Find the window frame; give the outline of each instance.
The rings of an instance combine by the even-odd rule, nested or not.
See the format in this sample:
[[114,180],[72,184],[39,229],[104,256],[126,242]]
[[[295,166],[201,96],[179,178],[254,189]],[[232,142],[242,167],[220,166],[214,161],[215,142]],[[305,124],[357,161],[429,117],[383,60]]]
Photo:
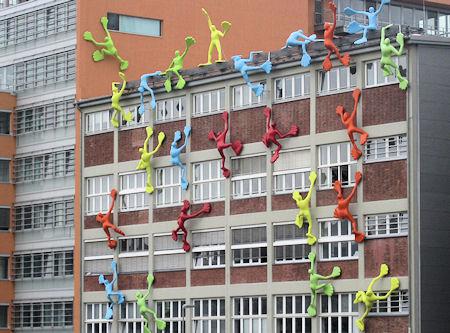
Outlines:
[[[332,326],[332,318],[338,318],[338,327],[342,327],[342,318],[348,318],[351,323],[349,333],[359,333],[355,323],[355,325],[352,324],[357,321],[356,320],[359,314],[357,309],[357,305],[353,304],[353,301],[355,297],[355,293],[336,293],[330,297],[323,295],[319,296],[320,300],[318,308],[322,310],[318,312],[319,322],[320,333],[321,332],[331,333]],[[347,303],[350,311],[346,312],[342,311],[342,298],[347,296]],[[338,302],[338,311],[333,313],[332,306],[332,300],[336,298],[337,296]],[[327,301],[327,311],[322,311],[324,299]],[[324,319],[328,319],[328,328],[324,328],[323,325]],[[353,325],[357,329],[353,332]]]
[[[334,167],[337,167],[338,173],[338,180],[341,181],[342,188],[353,187],[355,183],[355,172],[352,172],[352,165],[356,172],[358,161],[355,161],[351,155],[351,146],[350,142],[339,142],[337,143],[325,144],[317,146],[318,160],[318,164],[317,168],[319,181],[318,179],[319,190],[327,190],[333,188],[333,175],[332,171]],[[347,162],[340,162],[341,158],[341,145],[346,143],[347,147]],[[345,184],[342,180],[342,167],[348,167],[348,184]],[[327,151],[327,163],[322,165],[321,156],[321,151],[322,147],[326,147]],[[337,163],[331,163],[331,146],[337,146],[336,155]],[[322,170],[327,170],[327,183],[323,186],[321,179],[322,174]],[[328,183],[328,179],[330,179],[330,183]]]
[[[291,327],[296,329],[295,322],[299,318],[302,322],[302,331],[297,333],[312,333],[306,330],[307,326],[306,322],[309,321],[309,327],[311,328],[312,323],[312,319],[308,316],[307,309],[310,302],[311,296],[307,294],[297,294],[293,295],[274,295],[273,301],[274,301],[273,313],[275,332],[289,332],[286,328],[286,321],[291,320],[292,322]],[[291,302],[292,308],[292,312],[288,313],[287,310],[287,298],[292,298]],[[300,298],[302,307],[301,312],[297,312],[297,298]],[[278,299],[281,299],[282,305],[281,313],[279,312],[278,307]],[[279,325],[279,319],[281,319],[281,327],[278,331]]]
[[[193,108],[192,117],[197,117],[222,113],[225,109],[226,93],[226,89],[223,87],[220,88],[196,93],[193,93]],[[216,95],[217,105],[214,109],[212,103],[213,98],[211,96]],[[208,96],[208,104],[205,112],[205,96]],[[199,101],[198,103],[199,111],[197,108],[197,101]]]
[[[329,71],[325,72],[322,70],[317,70],[317,86],[316,93],[317,97],[330,95],[337,94],[350,91],[356,87],[357,75],[357,68],[356,64],[351,64],[348,67],[344,66],[338,66],[334,67]],[[342,87],[340,83],[340,70],[343,69],[346,71],[346,75],[347,85]],[[330,87],[331,78],[331,74],[337,72],[336,77],[336,88],[332,89]],[[321,87],[324,74],[326,81],[326,89],[322,89]],[[353,67],[355,70],[355,74],[350,73]]]
[[[192,231],[192,239],[194,238],[194,234],[206,233],[217,232],[223,232],[224,239],[223,244],[207,245],[195,246],[195,244],[192,244],[192,269],[195,270],[210,269],[225,268],[226,262],[226,257],[225,234],[225,229],[212,229]],[[208,252],[208,264],[203,266],[203,260],[201,265],[196,265],[196,253],[202,253],[204,252]],[[218,265],[213,264],[213,258],[217,258]],[[216,252],[212,257],[211,252]],[[223,263],[221,261],[223,257]]]
[[[264,98],[266,93],[267,95],[266,88],[267,83],[264,79],[260,81],[252,83],[255,84],[261,84],[264,86],[264,90],[261,96],[255,96],[252,90],[248,86],[247,84],[242,84],[231,87],[232,101],[231,106],[231,111],[236,111],[246,109],[259,107],[264,105]],[[244,105],[244,93],[247,94],[248,99],[249,103]],[[239,90],[239,104],[236,103],[236,91]],[[253,100],[256,99],[256,101]]]
[[[8,175],[7,176],[8,180],[4,180],[2,175],[0,178],[0,184],[8,184],[12,183],[11,174],[11,163],[12,161],[13,160],[1,157],[0,158],[0,163],[4,162],[6,166],[6,163],[8,167],[6,168],[8,169],[7,171]],[[0,170],[2,169],[1,167]]]
[[[384,213],[374,214],[370,214],[364,215],[365,226],[365,230],[366,238],[369,239],[388,238],[409,236],[409,214],[405,210],[400,212]],[[385,229],[384,228],[385,233],[379,233],[380,230],[379,223],[380,218],[384,219]],[[392,228],[390,225],[393,218],[398,220],[393,224],[397,224],[397,228]],[[397,229],[397,232],[391,234],[391,229]],[[369,228],[374,225],[374,229]]]
[[[198,162],[194,162],[192,165],[193,175],[192,179],[193,193],[193,203],[217,202],[225,200],[225,179],[226,179],[223,175],[221,168],[221,159],[215,160],[210,160]],[[218,189],[218,198],[212,198],[210,194],[210,196],[206,198],[203,198],[203,185],[208,183],[208,191],[211,195],[213,183],[216,184]],[[205,164],[208,168],[209,179],[205,180],[204,176]],[[213,168],[214,162],[217,166],[217,170],[214,171],[216,177],[212,178]],[[196,179],[196,168],[198,165],[199,169],[199,179]],[[200,191],[200,200],[197,200],[197,191]],[[223,197],[221,195],[223,189]]]
[[[158,38],[162,37],[163,29],[163,20],[152,18],[135,16],[133,15],[128,15],[116,13],[108,12],[107,15],[108,19],[111,20],[111,15],[117,15],[118,29],[108,24],[108,29],[113,32],[117,33],[121,33],[141,36]],[[126,18],[130,18],[148,21],[153,21],[159,24],[159,34],[142,33],[140,32],[128,31],[120,30],[120,23],[120,19],[121,17]]]
[[[10,206],[6,206],[0,205],[0,212],[4,210],[6,210],[8,211],[4,213],[7,217],[7,227],[6,229],[2,227],[1,223],[0,225],[0,233],[4,232],[8,232],[12,229],[11,222],[12,213],[12,209]],[[0,213],[0,219],[2,218],[3,214]]]
[[[226,313],[225,298],[197,298],[192,300],[194,307],[192,315],[192,332],[206,332],[225,333],[226,324]],[[216,314],[213,314],[212,307],[213,302],[217,303],[216,304]],[[212,330],[212,324],[214,321],[216,323],[215,327],[217,330]],[[205,301],[207,304],[206,308],[208,313],[205,316]],[[223,326],[224,330],[222,330],[221,323],[223,322]],[[204,324],[206,324],[206,331],[205,329]],[[197,309],[197,303],[198,305],[198,312]],[[221,313],[223,308],[223,314]],[[198,323],[198,326],[195,324]]]
[[[19,252],[14,253],[12,266],[13,268],[12,276],[15,281],[24,281],[56,279],[62,279],[74,276],[74,248],[66,248],[64,249],[55,249],[38,252]],[[24,265],[29,262],[29,268]],[[40,263],[40,266],[36,266],[36,263]],[[25,259],[28,257],[29,261]]]
[[[309,262],[308,255],[305,256],[305,259],[296,259],[294,258],[291,260],[286,259],[286,254],[285,246],[293,246],[292,254],[295,258],[295,245],[301,245],[305,247],[310,249],[305,252],[309,253],[311,250],[311,246],[307,244],[306,230],[304,228],[300,229],[296,226],[294,222],[274,222],[273,225],[273,253],[274,251],[273,258],[273,265],[291,264],[298,263],[302,263]],[[286,226],[287,225],[292,226],[300,231],[306,235],[302,238],[296,238],[281,240],[277,240],[276,233],[276,227]],[[278,260],[277,255],[277,248],[283,247],[283,260]]]
[[[181,186],[181,178],[182,170],[177,166],[169,165],[171,166],[165,166],[159,167],[154,169],[155,178],[154,191],[154,208],[176,207],[182,205],[182,198],[183,192]],[[165,203],[166,191],[170,191],[171,203]],[[170,184],[165,184],[166,174],[168,170],[170,173]],[[178,194],[178,201],[174,201],[173,197],[175,192],[176,190]],[[162,172],[162,183],[159,183],[159,173]],[[164,203],[159,203],[159,199],[160,195],[159,191],[161,191],[161,196]],[[176,173],[178,173],[178,182],[176,182]]]
[[[231,179],[231,196],[232,200],[246,199],[248,198],[265,197],[267,194],[267,168],[264,173],[253,173],[244,175],[240,175],[236,176],[234,172],[232,172]],[[267,158],[267,154],[254,154],[250,155],[235,157],[231,157],[231,168],[234,169],[233,165],[234,161],[244,159],[251,159],[256,157]],[[249,195],[241,194],[242,195],[236,194],[236,190],[237,182],[239,182],[240,192],[243,193],[244,191],[244,182],[249,180]],[[257,186],[259,190],[256,194],[253,194],[253,180],[257,180]],[[262,190],[264,186],[265,190]]]
[[[369,314],[370,317],[391,316],[407,316],[410,314],[409,303],[409,294],[408,290],[396,290],[390,295],[386,301],[376,301],[373,306]],[[398,302],[398,311],[393,310],[394,304]],[[381,294],[383,295],[387,293],[386,291],[374,293],[378,296]],[[398,295],[398,300],[392,300],[393,296],[397,297]],[[380,310],[386,308],[386,311],[382,311]]]
[[[0,109],[0,117],[5,117],[5,129],[7,129],[7,131],[8,132],[4,133],[0,131],[0,136],[9,136],[13,135],[12,127],[11,125],[12,121],[11,120],[11,116],[12,112],[8,110],[6,110]],[[1,126],[0,128],[1,130]]]
[[[364,88],[370,88],[391,85],[398,84],[399,82],[397,78],[395,71],[394,74],[386,77],[382,76],[383,82],[378,83],[378,76],[381,72],[380,65],[380,59],[373,59],[371,60],[364,61]],[[402,65],[402,62],[407,62],[407,54],[402,54],[404,55],[392,57],[397,65]],[[368,64],[372,64],[373,68],[374,76],[373,81],[374,81],[373,85],[368,83],[369,76],[368,71]]]
[[[162,250],[158,250],[156,249],[156,245],[155,238],[160,237],[171,237],[171,233],[158,233],[153,235],[152,237],[154,245],[153,248],[153,253],[152,255],[154,266],[153,270],[156,272],[180,271],[182,271],[186,270],[186,263],[185,261],[181,262],[183,267],[174,267],[176,268],[170,267],[168,268],[166,267],[162,269],[156,267],[155,261],[155,257],[159,256],[168,255],[180,255],[185,256],[185,252],[182,247],[181,243],[177,242],[178,247],[178,248]],[[173,241],[175,245],[176,242],[174,241]],[[181,235],[180,233],[177,235]]]
[[[262,329],[265,324],[266,329],[271,324],[269,321],[267,308],[268,300],[266,296],[243,296],[239,297],[231,297],[232,307],[232,313],[231,317],[232,331],[234,333],[239,333],[235,331],[236,321],[240,323],[240,328],[239,332],[244,332],[243,327],[243,320],[249,320],[249,332],[255,332],[253,326],[254,320],[257,319],[258,321],[258,327],[262,330],[258,330],[259,333],[265,333]],[[249,299],[248,315],[242,314],[245,312],[240,310],[244,309],[244,299]],[[258,314],[253,314],[253,305],[254,299],[257,299],[258,305]],[[236,300],[239,300],[239,311],[236,310]],[[266,305],[265,313],[264,314],[263,307],[264,309],[263,303],[267,304]]]
[[[401,160],[408,159],[408,140],[406,134],[398,134],[400,135],[395,135],[383,137],[371,138],[368,139],[364,147],[364,164]],[[390,144],[394,141],[395,156],[388,156],[392,153]],[[378,158],[379,152],[382,148],[385,157]],[[369,148],[370,144],[374,144],[374,148]],[[380,150],[379,148],[380,144],[381,146]],[[368,158],[372,156],[374,158]]]
[[[150,197],[146,191],[147,172],[143,171],[137,171],[133,172],[119,173],[119,212],[130,212],[144,210],[148,210],[150,206]],[[136,187],[132,189],[123,189],[124,181],[125,178],[131,177],[135,179],[133,181],[136,186],[139,177],[143,177],[143,187]],[[137,205],[137,199],[139,195],[141,198],[142,205]],[[135,202],[132,208],[129,203],[132,199],[133,197]],[[125,208],[123,201],[128,201],[128,208]],[[126,182],[130,183],[129,178]]]
[[[173,300],[156,300],[154,301],[157,314],[158,318],[164,320],[166,323],[166,330],[169,330],[169,332],[181,332],[182,327],[183,323],[183,307],[186,303],[185,299]],[[174,308],[174,304],[177,304],[178,312],[176,317],[172,317]],[[165,310],[167,303],[169,303],[169,309],[170,317],[166,316],[167,312]],[[156,325],[154,323],[154,333],[158,332]],[[178,328],[178,330],[174,330],[174,326]]]
[[[111,333],[111,326],[113,321],[111,318],[110,320],[104,319],[108,305],[108,303],[84,303],[84,324],[86,332],[90,332],[94,331],[100,333]],[[100,318],[94,318],[96,313],[95,308],[97,304],[99,308],[98,314]],[[89,306],[92,306],[91,311],[91,318],[89,318],[88,312]],[[98,323],[99,325],[98,330],[90,330],[90,328],[94,328]],[[103,330],[104,325],[106,328],[106,330]]]
[[[250,226],[243,226],[231,227],[231,232],[232,236],[231,241],[231,261],[230,266],[234,267],[265,266],[268,265],[268,253],[267,230],[267,225],[252,225]],[[236,230],[244,230],[251,229],[260,228],[265,227],[265,242],[251,242],[251,240],[247,243],[234,244],[234,239],[233,232]],[[243,254],[245,249],[249,249],[249,263],[242,262],[244,261],[244,256]],[[258,260],[254,263],[253,258],[252,249],[259,249],[258,254]],[[240,250],[240,258],[239,263],[236,263],[235,250]],[[265,248],[266,252],[265,261],[263,260],[262,249]]]
[[[139,333],[143,331],[144,319],[141,317],[139,309],[135,301],[132,302],[126,301],[119,305],[119,317],[118,321],[119,327],[119,331],[125,333]],[[130,310],[129,306],[130,304],[133,312],[131,318],[129,315]],[[131,324],[133,326],[133,330],[129,330],[129,326],[127,326]],[[122,316],[124,311],[125,308],[125,317]],[[141,327],[141,329],[138,328]]]
[[[106,212],[111,204],[111,199],[110,194],[112,186],[113,180],[113,175],[112,174],[108,175],[102,175],[90,177],[85,178],[86,193],[85,197],[86,199],[85,215],[90,216],[97,215],[98,211]],[[89,200],[96,197],[100,197],[100,202],[102,199],[102,197],[106,197],[106,203],[108,207],[102,207],[102,203],[100,203],[100,207],[95,207],[95,199],[93,202],[93,209],[91,210],[88,208],[90,207]],[[89,193],[89,182],[90,180],[94,181],[93,185],[95,188],[95,179],[100,179],[100,192]],[[107,178],[107,184],[106,188],[107,192],[101,192],[101,188],[103,187],[103,178]]]
[[[310,94],[311,72],[304,72],[300,73],[282,76],[273,79],[273,104],[281,103],[298,100],[310,98]],[[286,82],[288,79],[292,81],[291,84],[291,96],[286,98]],[[295,90],[296,78],[300,77],[300,84],[301,82],[300,90],[300,95],[295,95],[296,88]],[[277,83],[281,81],[281,93],[282,97],[277,96],[278,89],[277,88]],[[306,86],[308,86],[308,89],[305,89]],[[304,82],[307,81],[308,85]],[[306,76],[308,79],[306,80]]]
[[[176,97],[168,98],[156,101],[157,106],[156,107],[154,118],[154,123],[157,124],[181,120],[186,119],[186,95]],[[170,103],[170,109],[168,112],[171,116],[164,115],[161,119],[159,118],[160,110],[168,110],[164,107]],[[176,103],[182,107],[181,110],[176,111]],[[175,113],[178,113],[178,116],[175,116]]]
[[[352,226],[350,221],[344,220],[347,221],[347,234],[342,235],[343,221],[335,218],[321,218],[316,220],[319,225],[319,236],[317,242],[319,246],[319,261],[323,262],[330,261],[337,261],[358,260],[359,256],[358,243],[356,243],[354,234],[352,232]],[[332,257],[332,248],[331,244],[338,243],[338,257]],[[338,234],[337,236],[331,236],[332,228],[331,224],[334,222],[337,222]],[[322,223],[330,223],[330,226],[327,228],[328,232],[327,236],[322,236]],[[344,244],[347,243],[347,247],[348,255],[343,257],[342,253],[342,244]],[[324,244],[328,244],[328,257],[324,257]],[[356,248],[355,255],[351,255],[354,245]]]
[[[87,136],[99,134],[103,133],[112,132],[114,129],[110,121],[112,114],[111,109],[107,109],[109,110],[104,110],[86,113],[85,118],[85,130],[84,135]],[[100,129],[96,130],[95,128],[96,126],[97,120],[101,120],[99,123]],[[105,123],[105,117],[107,121]],[[106,127],[102,126],[106,124]]]
[[[36,329],[43,328],[54,329],[55,327],[64,328],[73,328],[73,299],[59,299],[57,300],[34,301],[28,302],[24,302],[22,301],[14,303],[13,308],[13,316],[12,316],[15,328],[20,329]],[[25,312],[24,307],[28,307],[29,316],[27,322],[28,325],[24,325],[24,320],[25,316],[22,314]],[[45,315],[48,310],[48,306],[50,306],[50,321],[46,321],[46,317]],[[39,321],[35,322],[35,314],[39,311],[40,313]]]

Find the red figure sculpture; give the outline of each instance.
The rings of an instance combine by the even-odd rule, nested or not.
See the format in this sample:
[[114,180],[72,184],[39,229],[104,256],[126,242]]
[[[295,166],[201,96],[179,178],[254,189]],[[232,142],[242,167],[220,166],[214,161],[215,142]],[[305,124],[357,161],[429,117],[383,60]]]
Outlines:
[[172,239],[176,241],[178,240],[178,231],[182,229],[183,235],[182,239],[183,243],[183,249],[185,252],[189,252],[191,247],[187,240],[188,232],[184,225],[187,220],[194,218],[203,214],[211,212],[211,203],[205,203],[201,209],[191,214],[187,214],[190,208],[190,203],[188,200],[184,200],[180,215],[179,215],[177,220],[178,228],[172,231]]
[[230,175],[230,170],[225,167],[225,160],[224,149],[231,147],[237,156],[242,152],[243,146],[242,142],[239,139],[231,143],[226,143],[226,137],[228,130],[228,111],[223,111],[222,118],[224,122],[224,130],[217,133],[217,136],[212,129],[208,134],[208,139],[216,141],[218,151],[221,156],[222,160],[222,166],[221,168],[223,172],[224,177],[228,178]]
[[109,229],[112,229],[117,233],[125,237],[125,233],[116,226],[115,225],[111,223],[110,219],[111,213],[114,207],[115,202],[117,195],[117,191],[114,189],[112,189],[110,195],[112,199],[112,201],[108,211],[106,214],[99,212],[96,217],[96,221],[101,224],[104,231],[107,236],[108,247],[111,249],[115,249],[117,245],[117,241],[113,239],[112,239],[110,234]]
[[330,57],[334,53],[344,66],[349,66],[350,62],[350,55],[347,53],[341,56],[339,50],[333,42],[336,25],[336,10],[337,12],[336,6],[333,1],[330,0],[328,3],[329,8],[333,11],[333,23],[325,22],[324,27],[324,46],[328,49],[328,53],[323,62],[323,71],[329,71],[332,67],[332,63]]
[[297,125],[291,125],[291,129],[286,134],[282,134],[277,128],[276,123],[271,121],[272,109],[267,106],[263,111],[266,118],[266,131],[262,138],[262,142],[269,148],[272,143],[276,145],[277,147],[271,159],[271,163],[274,163],[278,159],[281,148],[282,150],[282,145],[278,142],[277,137],[281,139],[288,137],[298,136],[299,129]]
[[362,154],[362,153],[357,146],[354,139],[354,133],[360,134],[360,144],[363,145],[365,144],[368,138],[368,133],[361,129],[355,126],[356,122],[357,107],[360,97],[361,93],[360,89],[356,88],[353,92],[354,105],[352,113],[350,115],[347,113],[342,105],[337,106],[336,112],[341,118],[342,123],[344,124],[347,130],[348,135],[353,147],[351,153],[354,159],[358,160]]
[[334,217],[340,219],[346,219],[351,222],[352,226],[352,231],[355,236],[355,240],[359,243],[364,241],[365,235],[357,229],[357,223],[353,217],[353,216],[349,210],[349,205],[351,200],[355,194],[357,187],[360,182],[362,178],[362,174],[358,171],[355,175],[355,184],[350,195],[346,198],[343,197],[342,189],[340,181],[336,180],[333,185],[334,189],[337,193],[338,206],[334,209]]

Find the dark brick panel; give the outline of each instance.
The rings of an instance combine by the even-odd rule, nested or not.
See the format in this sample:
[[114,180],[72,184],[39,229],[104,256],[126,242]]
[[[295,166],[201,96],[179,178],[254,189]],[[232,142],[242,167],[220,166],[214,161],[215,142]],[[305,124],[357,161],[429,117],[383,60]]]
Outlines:
[[294,264],[277,264],[272,266],[272,278],[274,282],[289,281],[309,280],[308,270],[310,267],[310,263],[298,263]]
[[108,133],[86,136],[84,138],[84,166],[87,167],[93,166],[114,163],[114,132],[108,132]]
[[[139,148],[143,147],[144,142],[146,138],[146,131],[144,126],[140,128],[119,131],[118,144],[119,149],[118,152],[118,158],[119,162],[134,160],[139,160],[140,158]],[[152,134],[157,136],[157,133]]]
[[392,237],[394,238],[371,239],[365,240],[365,277],[376,277],[379,273],[380,265],[384,263],[389,266],[389,276],[408,276],[408,237]]
[[260,283],[267,282],[267,266],[252,266],[250,267],[231,267],[231,284],[252,283]]
[[148,223],[149,217],[149,212],[147,208],[146,210],[142,210],[127,212],[119,212],[118,215],[118,224],[119,226],[123,226],[137,224],[144,224]]
[[299,136],[309,135],[310,131],[310,99],[304,99],[285,103],[274,104],[272,108],[272,117],[273,121],[277,124],[278,129],[283,133],[288,132],[293,124],[297,125],[299,128]]
[[352,91],[344,93],[322,96],[318,97],[316,101],[316,132],[319,133],[340,130],[345,129],[345,128],[340,119],[339,115],[336,114],[336,107],[342,104],[347,112],[352,112],[354,103],[352,96]]
[[184,132],[185,120],[178,120],[180,121],[167,122],[165,123],[155,124],[154,128],[153,141],[153,147],[156,147],[158,143],[158,133],[162,131],[166,136],[164,141],[160,149],[157,154],[158,156],[169,155],[170,153],[170,149],[174,136],[174,132],[178,130],[182,133],[182,138],[178,143],[184,143]]
[[335,261],[317,262],[317,272],[320,274],[325,276],[330,274],[332,271],[334,266],[339,266],[341,269],[341,274],[340,279],[358,279],[358,260],[347,260],[345,261]]
[[[224,201],[221,201],[217,202],[212,202],[211,205],[211,212],[201,216],[204,217],[223,216],[225,213],[225,203]],[[203,204],[192,204],[191,207],[191,211],[196,211],[202,208]]]
[[[92,275],[88,276],[84,276],[84,290],[85,292],[98,291],[104,291],[105,289],[104,285],[99,284],[98,279],[98,275]],[[105,278],[110,281],[112,280],[112,275],[105,275]]]
[[265,126],[266,119],[263,112],[264,107],[259,107],[242,110],[231,111],[230,121],[231,125],[230,126],[231,140],[241,140],[245,144],[247,143],[260,142],[265,131]]
[[208,140],[208,134],[212,129],[216,133],[223,130],[224,126],[223,121],[220,114],[215,114],[213,115],[192,118],[191,121],[192,132],[191,135],[191,151],[196,151],[201,150],[212,149],[216,148],[216,142]]
[[[96,217],[95,215],[93,216],[85,216],[84,219],[84,229],[90,229],[97,228],[101,228],[101,224],[96,221]],[[111,215],[110,218],[111,223],[115,223],[113,221],[113,215]]]
[[[316,205],[319,206],[336,205],[337,207],[337,194],[334,189],[329,189],[331,190],[321,190],[316,192]],[[353,188],[353,187],[349,188],[345,188],[343,189],[343,193],[344,197],[347,197],[351,192]],[[356,192],[353,198],[352,197],[351,203],[353,203],[357,202],[357,194]]]
[[191,272],[191,285],[194,286],[218,285],[225,285],[225,269],[221,268],[219,269],[215,269],[193,270]]
[[153,211],[153,222],[155,222],[170,221],[177,220],[179,213],[180,215],[181,206],[177,206],[173,207],[155,208]]
[[409,321],[409,316],[384,316],[386,317],[380,316],[374,317],[368,317],[365,322],[365,332],[368,333],[408,333]]
[[154,288],[166,288],[181,287],[185,287],[186,285],[186,272],[184,271],[171,271],[169,272],[156,272],[154,273],[155,279]]
[[132,289],[145,290],[147,289],[147,273],[135,273],[131,274],[119,274],[118,281],[118,289],[121,290],[128,290]]
[[[296,209],[297,207],[295,200],[292,198],[292,194],[283,194],[279,195],[272,195],[271,199],[272,201],[272,209],[273,211],[277,210]],[[308,194],[306,193],[301,193],[304,198]]]
[[246,199],[232,200],[231,201],[230,205],[231,215],[234,215],[255,212],[259,212],[266,211],[266,197],[264,196],[265,197],[250,198]]
[[363,165],[364,201],[372,201],[405,198],[407,197],[407,160],[396,160],[398,161],[393,161],[373,163]]

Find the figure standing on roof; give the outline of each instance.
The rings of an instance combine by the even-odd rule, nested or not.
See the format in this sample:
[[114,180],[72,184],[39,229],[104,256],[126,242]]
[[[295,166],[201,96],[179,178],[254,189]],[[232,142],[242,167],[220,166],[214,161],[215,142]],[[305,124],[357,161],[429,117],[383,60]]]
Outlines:
[[172,87],[171,78],[174,73],[178,78],[178,82],[174,89],[183,89],[186,83],[179,71],[183,69],[184,59],[190,47],[196,43],[196,41],[193,37],[189,36],[185,38],[186,47],[184,51],[181,55],[179,50],[175,50],[175,56],[170,64],[168,69],[161,74],[166,76],[166,79],[164,85],[167,92],[172,92]]
[[[261,52],[250,52],[249,58],[244,58],[240,55],[233,56],[232,58],[234,65],[235,70],[240,72],[246,83],[258,97],[261,96],[264,90],[264,85],[259,83],[260,84],[252,84],[249,78],[248,71],[263,70],[266,74],[270,73],[272,68],[272,64],[269,59],[265,61],[262,65],[258,66],[250,66],[246,64],[249,62],[253,62],[253,58],[255,54],[259,53]],[[269,56],[270,59],[270,53]]]
[[221,25],[223,30],[223,32],[217,29],[215,25],[213,25],[209,15],[206,10],[203,7],[202,10],[207,18],[209,28],[211,32],[211,39],[208,52],[208,59],[207,63],[198,65],[200,66],[204,66],[212,64],[212,54],[215,48],[217,50],[218,58],[215,62],[224,62],[223,57],[222,50],[220,42],[220,38],[223,38],[230,28],[231,27],[231,23],[227,21],[222,21]]

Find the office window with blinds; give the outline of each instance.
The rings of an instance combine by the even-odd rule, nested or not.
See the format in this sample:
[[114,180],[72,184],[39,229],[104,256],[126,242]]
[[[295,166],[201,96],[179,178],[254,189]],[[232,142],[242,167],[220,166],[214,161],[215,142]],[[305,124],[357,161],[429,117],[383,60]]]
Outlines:
[[308,191],[310,186],[309,176],[311,163],[310,150],[306,149],[307,150],[298,150],[282,152],[279,157],[278,161],[274,165],[273,179],[274,183],[273,190],[275,194],[289,194],[296,190],[303,192]]
[[[154,235],[154,251],[153,255],[154,263],[154,271],[171,271],[184,270],[186,266],[185,261],[185,253],[182,247],[183,243],[180,241],[177,242],[173,240],[171,234],[164,234],[160,235]],[[181,235],[180,233],[179,237],[180,239]]]
[[84,258],[84,276],[93,275],[108,274],[112,274],[111,261],[114,257],[110,249],[106,245],[106,239],[101,241],[85,241]]
[[192,239],[193,267],[197,269],[215,267],[213,268],[224,267],[225,265],[225,234],[224,230],[214,230],[210,231],[192,232]]
[[138,236],[139,237],[135,237],[119,238],[119,272],[123,273],[148,272],[148,259],[149,255],[148,238],[147,236],[142,237]]

